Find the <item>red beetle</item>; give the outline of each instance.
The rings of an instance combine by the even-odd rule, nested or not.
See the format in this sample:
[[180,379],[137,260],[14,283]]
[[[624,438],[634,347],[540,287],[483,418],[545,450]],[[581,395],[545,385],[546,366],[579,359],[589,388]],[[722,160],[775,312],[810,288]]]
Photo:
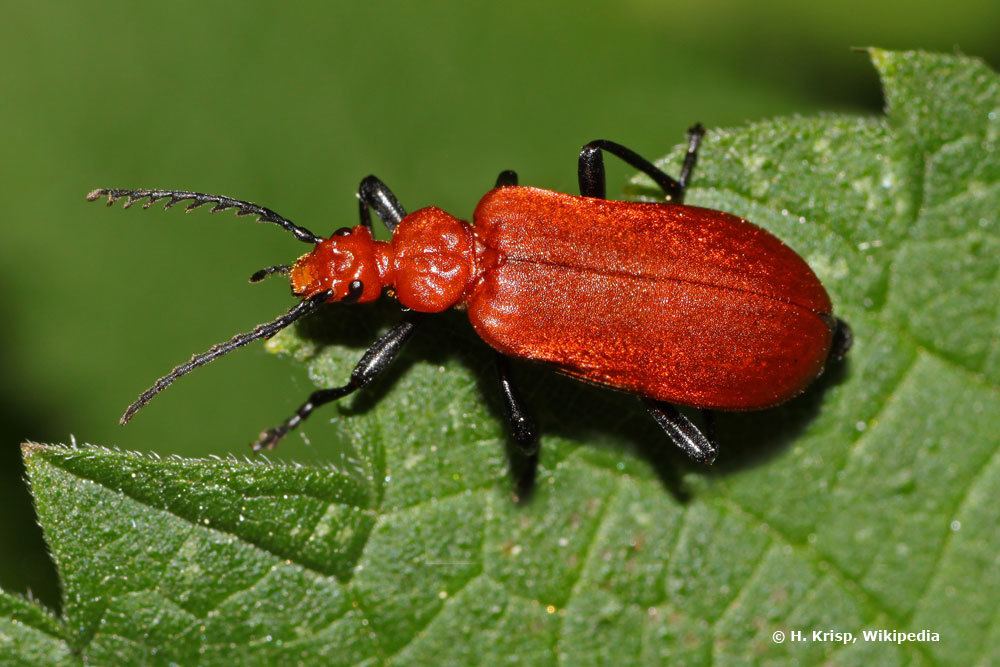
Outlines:
[[[578,175],[582,197],[517,185],[517,174],[506,170],[477,206],[472,226],[433,206],[407,215],[391,191],[375,176],[367,176],[359,186],[360,224],[324,239],[264,207],[226,197],[184,191],[101,189],[89,193],[89,201],[107,195],[109,205],[124,197],[126,208],[145,198],[144,209],[164,199],[167,207],[189,200],[188,210],[211,203],[213,212],[229,209],[279,225],[315,248],[291,265],[273,266],[253,274],[252,283],[274,273],[289,273],[293,292],[302,301],[286,314],[200,354],[157,381],[128,408],[122,418],[124,424],[157,393],[189,371],[258,338],[267,338],[324,303],[367,303],[387,294],[396,298],[408,315],[369,348],[344,386],[317,391],[283,424],[263,432],[252,448],[268,450],[319,406],[365,387],[392,363],[424,314],[464,308],[476,333],[495,350],[505,411],[514,441],[527,453],[537,449],[537,431],[511,379],[507,356],[546,362],[569,376],[639,395],[666,434],[693,459],[710,463],[717,455],[710,410],[753,410],[775,406],[797,395],[821,373],[828,358],[839,359],[851,345],[850,329],[833,315],[828,294],[805,262],[775,236],[729,213],[681,204],[704,131],[699,124],[688,131],[688,148],[679,179],[672,178],[632,151],[606,139],[590,142],[580,152]],[[665,192],[667,203],[637,203],[605,200],[604,150],[650,176]],[[388,243],[372,238],[370,209],[374,209],[393,235]],[[706,423],[704,432],[675,407],[675,403],[703,409]]]

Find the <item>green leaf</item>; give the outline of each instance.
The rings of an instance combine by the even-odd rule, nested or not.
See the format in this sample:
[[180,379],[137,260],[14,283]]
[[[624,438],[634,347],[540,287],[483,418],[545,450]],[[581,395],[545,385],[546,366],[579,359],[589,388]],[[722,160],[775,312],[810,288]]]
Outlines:
[[[63,616],[57,620],[23,599],[0,596],[0,660],[12,662],[181,663],[453,664],[515,662],[523,664],[742,664],[747,661],[854,664],[990,664],[1000,661],[1000,574],[995,499],[1000,494],[997,215],[1000,205],[1000,78],[978,61],[963,57],[870,51],[889,100],[886,118],[790,118],[709,133],[688,202],[737,212],[774,232],[804,256],[829,288],[838,313],[852,325],[857,340],[846,365],[831,371],[801,398],[772,411],[720,416],[722,454],[712,470],[691,465],[671,448],[633,399],[524,366],[516,371],[546,433],[533,498],[512,503],[508,452],[488,354],[469,332],[460,312],[433,319],[388,378],[329,412],[333,427],[315,418],[310,432],[337,444],[330,467],[304,467],[259,461],[158,459],[109,450],[28,445],[24,453],[41,523],[63,581]],[[336,308],[271,341],[270,349],[299,358],[320,387],[342,383],[366,342],[391,323],[391,307]],[[772,642],[774,631],[935,631],[937,642]],[[641,177],[629,186],[636,198],[657,195]],[[673,173],[679,164],[679,149],[661,162]]]
[[0,592],[0,664],[64,664],[72,661],[70,647],[64,638],[65,634],[61,622],[41,607],[30,600]]

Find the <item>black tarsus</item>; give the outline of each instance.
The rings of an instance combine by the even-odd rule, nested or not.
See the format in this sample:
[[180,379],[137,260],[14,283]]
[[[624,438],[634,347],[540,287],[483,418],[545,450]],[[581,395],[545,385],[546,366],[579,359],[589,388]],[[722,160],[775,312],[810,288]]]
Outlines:
[[705,133],[705,128],[701,123],[697,123],[690,127],[687,132],[688,138],[688,147],[684,158],[680,175],[678,179],[678,183],[680,190],[680,197],[674,201],[682,204],[689,181],[697,162],[697,156],[700,145]]
[[525,406],[521,394],[511,376],[509,359],[498,351],[495,355],[495,360],[504,410],[509,432],[514,442],[522,453],[529,455],[538,452],[538,432],[536,424],[532,416]]
[[109,207],[121,198],[125,198],[124,208],[129,208],[135,203],[144,199],[149,200],[142,205],[145,210],[161,200],[167,199],[164,209],[169,208],[183,201],[193,201],[185,207],[188,212],[206,204],[215,204],[210,211],[214,213],[236,208],[238,216],[254,216],[258,221],[273,223],[292,233],[301,242],[316,244],[324,240],[305,228],[295,224],[272,210],[250,202],[234,199],[227,196],[201,193],[179,190],[99,188],[92,191],[85,197],[89,201],[95,201],[103,196],[107,197]]
[[715,459],[718,453],[718,447],[714,437],[714,421],[710,417],[706,424],[705,433],[701,430],[689,419],[671,404],[647,398],[643,400],[644,405],[657,423],[676,445],[687,454],[690,458],[699,463],[711,464]]
[[718,447],[718,443],[716,435],[716,415],[715,411],[707,409],[701,409],[700,411],[702,418],[702,425],[701,432],[704,436],[712,445],[715,449],[717,454]]
[[844,358],[853,345],[853,332],[847,323],[843,320],[839,318],[834,318],[834,324],[829,359],[838,362]]
[[284,436],[297,427],[318,407],[346,396],[368,385],[387,369],[396,358],[406,342],[411,338],[422,317],[418,314],[411,314],[408,318],[399,323],[374,342],[363,355],[351,374],[349,381],[345,385],[313,392],[294,414],[278,426],[262,432],[258,438],[250,447],[257,452],[267,449],[273,449]]
[[360,223],[371,229],[372,225],[370,209],[374,209],[376,213],[391,233],[406,215],[406,211],[391,190],[380,179],[373,175],[369,175],[362,179],[357,192],[357,197],[359,201],[359,213]]
[[126,410],[119,421],[123,426],[153,398],[175,381],[196,368],[206,364],[229,352],[261,338],[269,338],[302,317],[314,311],[332,295],[330,290],[315,295],[298,303],[286,313],[270,322],[258,325],[249,332],[238,334],[227,341],[213,346],[203,353],[194,356],[187,362],[176,367],[168,374],[156,380],[154,384],[140,395]]

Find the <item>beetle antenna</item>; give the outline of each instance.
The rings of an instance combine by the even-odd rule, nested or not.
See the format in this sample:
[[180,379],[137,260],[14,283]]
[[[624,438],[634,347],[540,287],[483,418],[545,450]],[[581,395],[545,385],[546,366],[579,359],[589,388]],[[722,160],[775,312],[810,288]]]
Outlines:
[[270,322],[258,325],[249,332],[238,334],[227,341],[213,346],[203,353],[194,356],[187,362],[176,367],[168,374],[156,380],[154,384],[140,395],[126,410],[119,421],[123,425],[128,423],[149,401],[175,381],[189,372],[257,339],[271,337],[297,320],[313,312],[332,295],[332,289],[317,294],[300,302],[285,314]]
[[266,267],[255,272],[250,276],[249,281],[251,283],[257,283],[274,274],[289,274],[292,267],[289,265],[275,265],[273,266]]
[[98,188],[92,191],[85,197],[89,201],[94,201],[102,197],[107,197],[108,206],[112,206],[120,197],[125,199],[124,208],[129,208],[138,201],[149,200],[142,204],[142,208],[147,209],[161,200],[166,199],[165,210],[183,201],[191,201],[186,207],[187,212],[206,204],[214,204],[210,211],[215,213],[235,208],[238,216],[254,215],[257,221],[274,223],[293,234],[299,241],[315,245],[323,239],[307,229],[298,225],[269,209],[250,202],[238,200],[225,196],[178,190]]

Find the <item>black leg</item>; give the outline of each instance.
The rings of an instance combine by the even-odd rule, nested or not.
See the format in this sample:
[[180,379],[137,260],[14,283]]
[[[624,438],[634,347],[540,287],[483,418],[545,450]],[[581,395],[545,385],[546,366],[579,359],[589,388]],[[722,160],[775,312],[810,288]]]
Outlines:
[[370,383],[386,370],[397,357],[403,346],[411,337],[420,320],[419,316],[410,316],[408,319],[398,324],[372,344],[362,357],[351,374],[349,382],[342,386],[313,392],[294,414],[278,426],[264,431],[252,445],[254,451],[273,449],[282,437],[299,426],[318,407],[344,397],[362,388]]
[[704,433],[692,422],[671,404],[650,399],[643,399],[646,408],[657,423],[678,447],[684,451],[689,457],[698,462],[709,464],[714,461],[718,453],[718,447],[714,440],[714,424],[709,423],[706,429],[709,433]]
[[516,172],[512,170],[504,170],[497,176],[495,187],[499,188],[500,187],[514,186],[518,185],[518,176]]
[[707,409],[700,410],[703,423],[702,432],[708,441],[714,445],[717,449],[715,412]]
[[840,318],[834,318],[833,333],[830,352],[829,353],[829,359],[836,362],[841,361],[852,346],[853,342],[853,334],[848,324]]
[[513,446],[508,444],[508,450],[510,471],[513,482],[513,498],[516,503],[526,503],[530,501],[535,490],[539,458],[539,452],[537,448],[532,454],[525,453]]
[[359,215],[361,224],[365,225],[371,229],[372,225],[369,209],[373,209],[391,233],[399,223],[406,215],[406,211],[392,192],[380,179],[373,175],[369,175],[362,180],[358,188],[357,197],[359,201]]
[[705,133],[705,128],[699,123],[697,123],[687,131],[688,139],[688,145],[678,182],[680,189],[680,197],[675,201],[678,203],[683,203],[684,194],[697,161],[697,156],[700,145]]
[[526,408],[519,392],[511,377],[509,361],[503,354],[496,353],[495,358],[501,393],[504,405],[504,411],[510,433],[517,447],[525,454],[534,454],[538,449],[538,432],[534,420]]
[[589,197],[606,198],[606,177],[602,151],[607,151],[650,177],[660,186],[669,201],[682,204],[686,188],[697,159],[697,152],[705,130],[699,123],[688,130],[688,149],[679,179],[675,180],[653,164],[630,149],[609,140],[595,140],[585,145],[581,150],[578,163],[578,180],[581,194]]

